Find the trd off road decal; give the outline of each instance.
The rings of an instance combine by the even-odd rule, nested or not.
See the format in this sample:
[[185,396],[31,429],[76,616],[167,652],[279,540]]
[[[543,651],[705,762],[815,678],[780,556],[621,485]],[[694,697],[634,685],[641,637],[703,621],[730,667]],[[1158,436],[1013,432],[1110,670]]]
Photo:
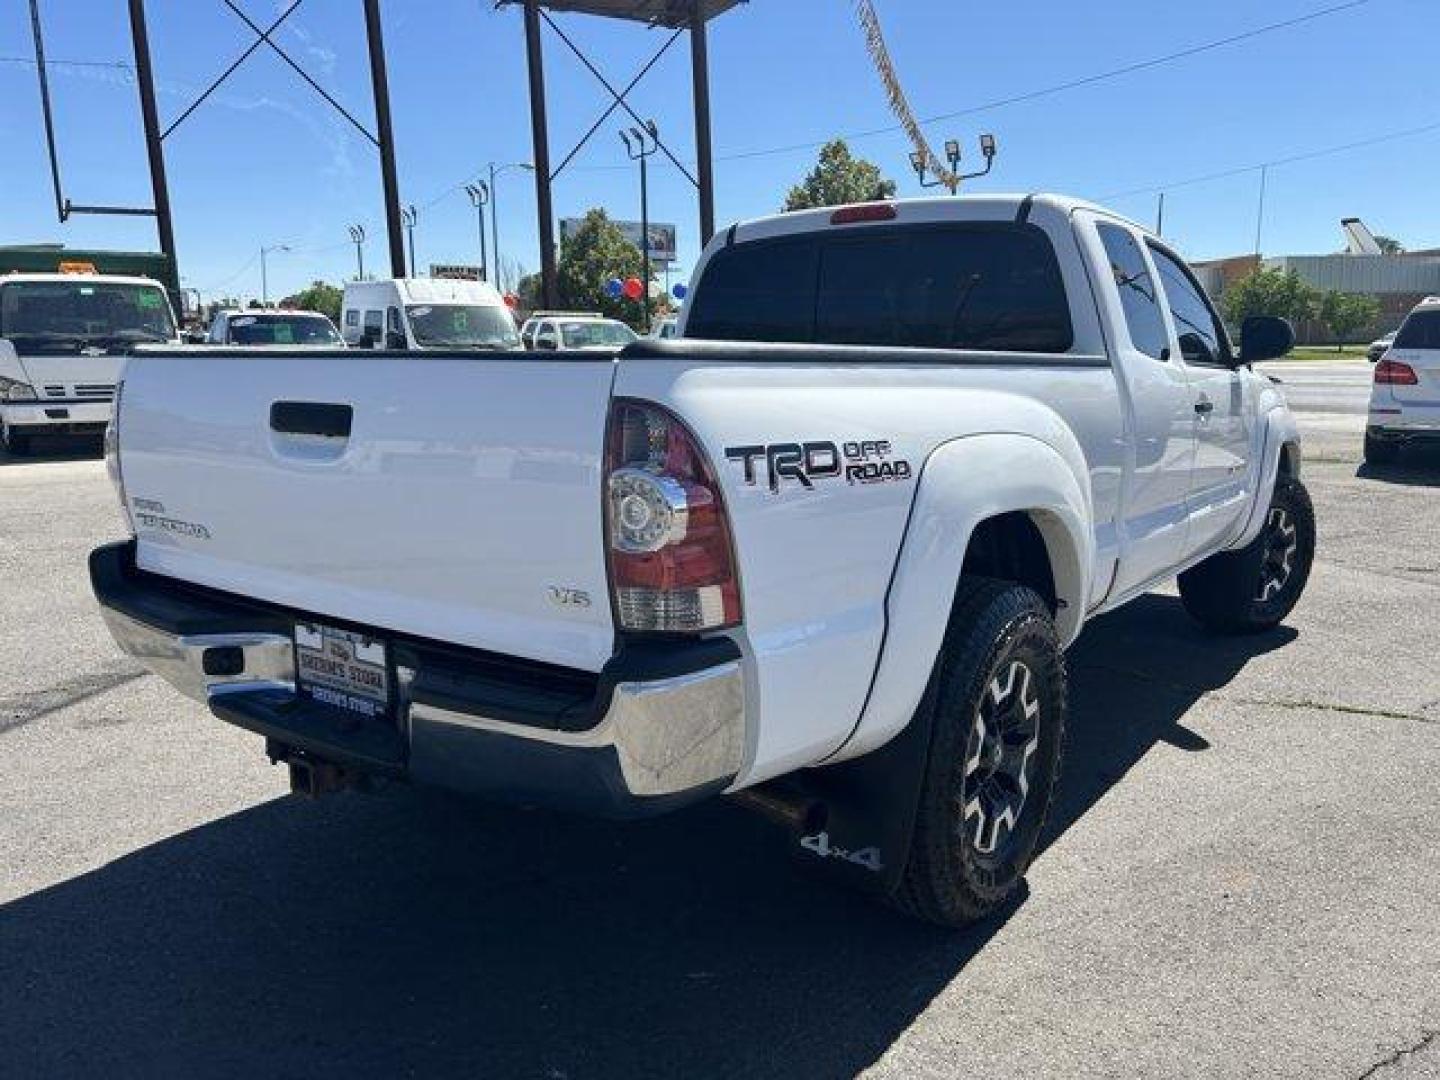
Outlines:
[[794,481],[806,489],[812,489],[816,481],[842,477],[850,484],[868,484],[909,480],[913,474],[908,461],[894,457],[891,443],[887,440],[864,440],[847,442],[817,441],[729,447],[725,449],[725,457],[742,465],[744,484],[756,485],[762,470],[771,492],[778,492],[784,481]]

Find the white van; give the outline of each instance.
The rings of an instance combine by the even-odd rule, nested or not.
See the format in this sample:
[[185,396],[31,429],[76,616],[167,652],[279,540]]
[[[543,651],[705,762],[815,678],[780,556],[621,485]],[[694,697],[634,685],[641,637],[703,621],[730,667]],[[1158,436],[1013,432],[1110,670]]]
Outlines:
[[375,281],[349,281],[344,288],[341,331],[347,346],[393,350],[520,349],[520,341],[513,316],[498,291],[487,283],[466,280],[433,278],[400,278]]
[[0,443],[11,455],[28,453],[33,436],[52,434],[102,434],[111,419],[116,388],[127,357],[138,344],[179,344],[174,314],[162,284],[150,278],[86,273],[16,273],[0,276]]

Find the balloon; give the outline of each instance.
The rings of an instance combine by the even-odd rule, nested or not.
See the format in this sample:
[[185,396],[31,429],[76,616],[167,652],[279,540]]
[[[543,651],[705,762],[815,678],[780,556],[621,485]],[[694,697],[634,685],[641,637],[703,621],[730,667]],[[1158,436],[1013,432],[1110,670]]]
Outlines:
[[632,277],[626,280],[623,287],[625,296],[632,300],[639,300],[644,294],[644,288],[641,282],[638,278]]
[[503,300],[507,307],[514,308],[518,305],[519,299],[515,293],[511,292],[508,292],[504,294]]
[[624,284],[619,278],[612,278],[606,283],[605,290],[608,295],[613,298],[618,298],[624,291]]
[[688,293],[687,286],[682,283],[678,283],[673,286],[672,291],[673,296],[678,300],[684,300]]

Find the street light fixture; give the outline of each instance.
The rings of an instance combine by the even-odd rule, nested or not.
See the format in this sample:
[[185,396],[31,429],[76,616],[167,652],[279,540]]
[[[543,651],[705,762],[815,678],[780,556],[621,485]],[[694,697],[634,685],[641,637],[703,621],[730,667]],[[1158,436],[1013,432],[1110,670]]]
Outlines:
[[653,119],[645,122],[644,128],[632,127],[627,131],[622,129],[619,134],[629,157],[639,162],[641,195],[641,218],[643,271],[642,310],[642,327],[647,333],[650,328],[650,294],[651,272],[650,243],[648,224],[648,158],[659,151],[658,127]]
[[414,204],[409,204],[401,210],[402,221],[408,233],[409,247],[409,271],[412,278],[416,276],[415,244],[414,230],[418,219],[418,215]]
[[480,281],[489,281],[488,262],[486,246],[485,213],[484,209],[490,200],[490,186],[482,180],[466,185],[464,189],[477,212],[477,220],[480,245]]
[[357,280],[364,281],[363,244],[366,238],[366,232],[363,225],[355,224],[348,226],[351,241],[355,244],[357,259]]
[[511,168],[534,172],[535,166],[530,162],[515,162],[498,164],[491,161],[488,165],[492,236],[491,249],[494,253],[496,264],[495,283],[497,288],[503,288],[501,251],[498,234],[498,190],[495,178]]
[[997,152],[997,144],[993,134],[988,133],[980,135],[979,144],[986,165],[982,170],[963,174],[958,171],[962,155],[960,143],[954,139],[947,140],[944,149],[952,180],[939,177],[929,178],[927,155],[918,150],[912,151],[909,157],[911,165],[922,187],[946,186],[952,194],[956,194],[962,181],[983,176],[991,171]]
[[260,256],[262,279],[262,290],[261,301],[262,307],[268,307],[268,280],[267,257],[270,252],[290,252],[291,248],[284,244],[260,247]]

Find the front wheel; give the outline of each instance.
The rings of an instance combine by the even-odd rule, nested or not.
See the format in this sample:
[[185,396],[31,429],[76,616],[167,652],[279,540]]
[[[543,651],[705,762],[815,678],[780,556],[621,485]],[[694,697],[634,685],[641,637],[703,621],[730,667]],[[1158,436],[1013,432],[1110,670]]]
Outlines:
[[1314,511],[1308,492],[1298,479],[1282,476],[1277,482],[1261,533],[1242,550],[1218,553],[1179,576],[1180,597],[1188,613],[1207,628],[1224,633],[1255,633],[1273,628],[1287,616],[1298,601],[1306,585],[1314,557],[1316,538]]
[[1028,588],[986,578],[962,577],[933,683],[921,708],[932,710],[932,735],[908,861],[892,902],[911,915],[946,926],[959,926],[992,914],[1015,892],[1035,853],[1050,808],[1060,767],[1067,709],[1064,659],[1050,612],[1039,596]]

